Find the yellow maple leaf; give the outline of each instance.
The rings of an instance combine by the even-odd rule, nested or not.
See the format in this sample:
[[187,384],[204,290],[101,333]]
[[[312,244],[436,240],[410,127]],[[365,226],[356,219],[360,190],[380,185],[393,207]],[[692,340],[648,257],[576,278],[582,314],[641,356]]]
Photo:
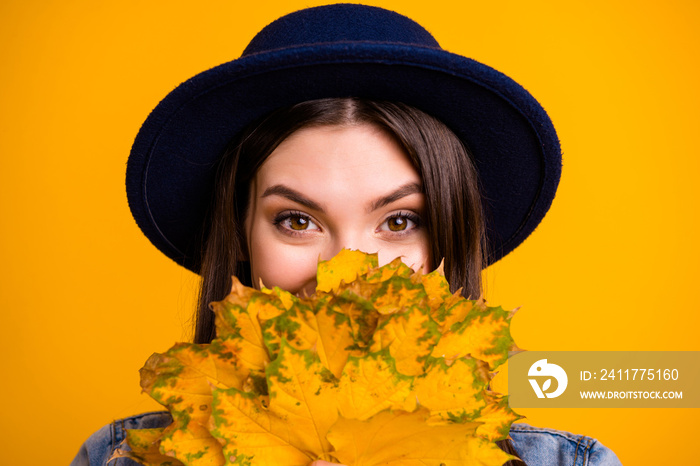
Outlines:
[[328,307],[335,311],[343,314],[347,317],[353,340],[353,349],[361,350],[357,355],[362,355],[366,349],[370,346],[375,331],[379,322],[380,315],[374,308],[371,301],[357,294],[350,289],[346,289],[340,295],[335,297],[327,302]]
[[[470,305],[460,304],[453,306],[458,309],[455,313],[463,317],[444,330],[438,344],[433,348],[432,355],[450,360],[465,356],[470,356],[487,362],[492,370],[507,360],[508,350],[514,346],[509,330],[510,320],[509,313],[499,308],[489,308],[481,300]],[[452,322],[450,317],[446,322]]]
[[417,406],[412,390],[412,378],[399,374],[391,363],[391,357],[384,353],[375,353],[362,358],[350,358],[340,379],[338,394],[337,405],[342,416],[346,418],[364,420],[386,409],[400,409],[408,411],[414,410]]
[[[265,344],[272,359],[276,357],[282,342],[285,341],[295,348],[301,350],[311,349],[316,346],[318,338],[318,331],[313,310],[307,303],[295,297],[294,302],[291,308],[285,312],[270,318],[260,318],[263,331]],[[277,302],[281,302],[280,298]]]
[[285,343],[279,356],[267,368],[270,403],[269,409],[287,421],[298,432],[303,432],[296,443],[304,451],[312,451],[327,457],[331,447],[325,436],[329,428],[338,419],[338,413],[335,407],[337,396],[337,384],[332,375],[321,363],[317,356],[309,352],[298,351]]
[[419,307],[427,310],[428,297],[421,282],[416,283],[408,277],[393,276],[382,282],[372,297],[372,302],[379,313],[384,315],[391,314],[402,311],[409,307]]
[[223,441],[225,457],[254,458],[256,464],[276,464],[282,451],[286,461],[298,461],[302,465],[318,458],[329,458],[331,448],[326,436],[328,430],[338,417],[337,409],[333,409],[336,397],[336,385],[327,369],[310,353],[294,349],[284,340],[279,355],[267,368],[269,396],[264,402],[243,394],[238,390],[215,390],[215,396],[213,419],[215,437]]
[[142,464],[154,466],[180,466],[182,463],[170,456],[166,456],[159,451],[160,443],[164,428],[155,428],[151,429],[126,429],[126,441],[130,448],[129,450],[125,450],[121,447],[116,449],[113,455],[110,459],[121,458],[130,458],[136,460]]
[[420,410],[410,413],[398,411],[384,411],[365,421],[341,418],[332,428],[328,436],[335,449],[335,455],[342,464],[356,466],[457,466],[495,464],[502,464],[511,457],[493,444],[473,435],[479,424],[473,423],[451,424],[434,426],[427,423],[430,413],[422,407]]
[[[280,458],[284,458],[284,464],[304,466],[314,459],[292,443],[296,433],[296,426],[267,409],[265,400],[235,389],[214,390],[214,401],[216,409],[211,421],[212,434],[222,442],[222,453],[226,464],[251,464],[251,459],[255,457],[255,464],[266,465],[279,465]],[[245,449],[240,446],[243,441]]]
[[333,258],[328,261],[319,263],[317,271],[317,283],[316,290],[323,292],[337,291],[342,282],[349,283],[355,280],[358,275],[368,272],[372,268],[376,268],[378,259],[376,254],[368,254],[354,250],[344,249]]
[[[242,285],[234,276],[232,291],[223,301],[211,303],[211,307],[216,317],[217,339],[213,341],[212,345],[219,341],[227,348],[231,349],[237,355],[242,365],[246,367],[251,371],[261,372],[270,359],[265,346],[263,334],[259,319],[260,306],[263,296]],[[240,373],[235,377],[245,379],[245,373]]]
[[487,405],[487,400],[484,396],[488,383],[488,378],[484,377],[476,366],[481,362],[471,358],[462,358],[455,361],[448,367],[444,361],[438,361],[434,367],[426,373],[424,377],[417,378],[415,382],[415,391],[419,404],[429,409],[431,424],[458,422],[462,420],[475,420]]
[[382,319],[374,335],[374,341],[370,351],[378,351],[387,348],[394,359],[397,371],[405,375],[420,375],[424,373],[427,358],[439,338],[437,331],[437,325],[431,318],[426,308],[415,306],[389,319]]
[[165,429],[130,433],[127,439],[130,448],[118,453],[147,465],[305,465],[319,458],[351,465],[499,465],[509,458],[493,442],[506,437],[511,423],[518,417],[509,409],[505,398],[488,390],[493,368],[504,361],[513,344],[509,331],[510,315],[499,308],[487,307],[483,301],[470,301],[450,291],[441,269],[426,274],[414,272],[398,259],[378,268],[377,256],[345,250],[333,259],[319,264],[317,292],[311,297],[298,297],[278,288],[257,290],[245,287],[234,277],[231,295],[211,306],[216,316],[217,337],[208,345],[178,344],[165,353],[153,355],[141,371],[143,390],[169,409],[174,422]]
[[159,450],[162,454],[174,458],[187,465],[195,463],[199,466],[221,466],[225,463],[219,442],[214,438],[206,424],[191,420],[188,422],[180,417],[176,419],[174,415],[175,422],[168,427],[164,429],[160,444]]
[[437,269],[420,277],[428,299],[428,304],[434,317],[436,317],[436,314],[440,307],[445,305],[446,300],[451,300],[453,296],[449,289],[449,285],[444,277],[444,263],[441,263]]
[[389,263],[381,267],[372,268],[368,270],[364,280],[369,283],[381,283],[386,281],[395,276],[406,278],[413,276],[414,272],[412,269],[402,262],[400,258],[396,258]]
[[485,439],[494,441],[504,439],[508,437],[511,424],[522,417],[511,410],[507,402],[507,397],[490,392],[487,392],[485,396],[489,402],[474,421],[480,423],[476,433],[480,437]]
[[350,321],[347,315],[337,311],[331,307],[324,305],[317,310],[315,316],[318,333],[319,337],[317,343],[316,350],[322,363],[335,377],[339,378],[351,353],[349,349],[354,343]]

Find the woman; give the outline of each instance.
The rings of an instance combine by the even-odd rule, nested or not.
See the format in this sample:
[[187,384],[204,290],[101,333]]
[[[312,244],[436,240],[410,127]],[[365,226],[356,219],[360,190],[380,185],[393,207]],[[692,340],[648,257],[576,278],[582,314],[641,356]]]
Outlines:
[[[481,204],[475,169],[463,145],[447,127],[429,115],[403,104],[347,98],[308,101],[275,111],[260,123],[242,133],[223,157],[211,221],[201,269],[204,284],[200,302],[195,341],[205,343],[212,340],[214,329],[209,303],[226,294],[231,288],[230,276],[235,275],[250,286],[262,280],[267,286],[279,286],[290,291],[313,293],[317,259],[332,258],[342,247],[379,252],[381,264],[401,255],[409,266],[429,268],[442,258],[453,289],[463,288],[463,294],[478,297],[481,293],[481,272],[483,261],[483,234]],[[396,198],[365,215],[363,206],[379,199],[382,195]],[[286,199],[266,221],[262,216],[269,199]],[[270,173],[268,159],[279,167],[280,176],[264,183],[261,178]],[[278,179],[293,185],[270,197],[265,191],[280,184]],[[401,163],[383,163],[379,155],[391,151]],[[297,233],[294,239],[273,234],[272,223],[280,224],[273,230]],[[308,143],[297,148],[291,145],[309,132]],[[320,147],[313,146],[314,141],[325,138],[328,142]],[[288,258],[283,254],[290,249],[295,250]],[[321,215],[326,217],[323,228],[319,220]],[[260,273],[268,262],[270,270]],[[292,263],[293,271],[288,271],[285,266]],[[378,146],[379,151],[369,149]]]
[[[504,75],[471,60],[443,51],[428,32],[410,19],[379,8],[345,4],[313,8],[287,15],[266,27],[251,42],[241,58],[198,75],[176,89],[152,112],[137,136],[129,162],[127,180],[130,208],[142,230],[158,249],[203,277],[195,340],[203,344],[213,339],[213,316],[207,304],[228,294],[231,274],[250,285],[278,286],[297,293],[313,292],[316,260],[329,258],[344,247],[379,253],[381,264],[399,256],[410,266],[432,269],[444,259],[446,276],[452,288],[474,297],[481,295],[481,269],[511,251],[533,231],[551,204],[560,176],[561,154],[554,130],[545,112],[527,92]],[[516,453],[530,465],[577,461],[581,464],[619,464],[613,453],[590,438],[516,425],[511,432]],[[93,435],[81,449],[73,464],[102,464],[123,437],[123,429],[168,425],[168,415],[153,413],[116,422]],[[509,441],[502,447],[513,452]]]

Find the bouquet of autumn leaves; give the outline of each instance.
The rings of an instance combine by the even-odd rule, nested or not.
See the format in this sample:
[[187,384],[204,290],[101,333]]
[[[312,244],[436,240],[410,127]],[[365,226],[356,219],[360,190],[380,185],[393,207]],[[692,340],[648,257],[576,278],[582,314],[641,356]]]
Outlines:
[[211,304],[216,316],[217,337],[209,344],[179,343],[163,354],[153,354],[141,370],[141,388],[170,411],[173,421],[167,428],[130,430],[127,435],[128,448],[119,449],[113,457],[129,457],[145,465],[305,465],[318,459],[352,465],[501,465],[512,457],[499,449],[494,442],[507,437],[511,423],[519,417],[508,408],[506,397],[488,390],[494,369],[507,359],[508,351],[514,346],[509,331],[510,314],[500,308],[487,307],[483,301],[472,301],[451,293],[440,269],[427,274],[413,271],[398,260],[377,268],[377,256],[346,250],[329,261],[318,263],[316,294],[300,298],[278,288],[257,290],[242,286],[234,276],[233,291],[222,301]]

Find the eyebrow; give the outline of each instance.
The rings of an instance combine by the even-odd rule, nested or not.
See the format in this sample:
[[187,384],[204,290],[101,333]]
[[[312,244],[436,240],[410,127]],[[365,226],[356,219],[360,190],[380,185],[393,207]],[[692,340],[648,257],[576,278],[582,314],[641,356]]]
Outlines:
[[314,201],[307,198],[299,192],[281,184],[277,184],[269,187],[264,191],[261,197],[264,198],[273,195],[279,195],[313,210],[323,212],[324,210],[319,204]]
[[400,199],[413,194],[419,194],[423,192],[421,186],[417,183],[409,183],[400,187],[394,191],[374,201],[371,205],[369,209],[370,212],[378,209],[394,202]]
[[[285,185],[277,184],[267,188],[263,193],[262,198],[274,195],[278,195],[311,209],[321,212],[325,212],[320,204],[306,197],[299,192]],[[370,204],[367,212],[371,212],[390,204],[398,200],[413,194],[419,194],[423,192],[419,183],[409,183],[402,186],[388,194],[377,199]]]

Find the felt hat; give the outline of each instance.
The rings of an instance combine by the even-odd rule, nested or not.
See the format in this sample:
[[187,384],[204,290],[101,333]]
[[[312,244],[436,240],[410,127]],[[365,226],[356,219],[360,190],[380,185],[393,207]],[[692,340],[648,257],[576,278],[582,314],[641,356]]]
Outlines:
[[423,27],[403,15],[380,8],[355,4],[336,4],[300,10],[272,22],[254,37],[240,57],[192,77],[168,94],[149,115],[137,135],[128,161],[126,182],[129,205],[139,227],[155,246],[172,259],[196,273],[199,268],[201,232],[212,196],[217,163],[230,141],[248,124],[281,107],[313,99],[349,96],[403,102],[442,120],[464,143],[473,155],[484,196],[491,263],[513,250],[537,227],[553,200],[561,172],[561,153],[554,127],[544,110],[526,90],[502,73],[475,61],[443,50]]

